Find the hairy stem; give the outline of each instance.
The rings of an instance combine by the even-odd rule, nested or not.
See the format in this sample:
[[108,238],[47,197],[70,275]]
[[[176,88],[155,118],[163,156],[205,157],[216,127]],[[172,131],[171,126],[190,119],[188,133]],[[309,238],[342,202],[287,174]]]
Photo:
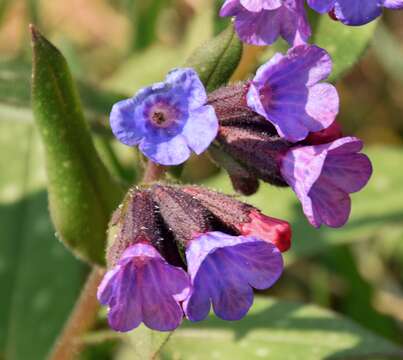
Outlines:
[[103,276],[105,271],[99,268],[94,267],[87,279],[79,298],[61,334],[55,344],[48,358],[50,360],[70,360],[74,359],[81,349],[80,339],[93,325],[96,319],[99,308],[99,305],[96,296],[97,288]]
[[149,160],[146,167],[143,179],[143,183],[147,183],[159,180],[161,178],[162,178],[166,171],[166,167],[157,164]]

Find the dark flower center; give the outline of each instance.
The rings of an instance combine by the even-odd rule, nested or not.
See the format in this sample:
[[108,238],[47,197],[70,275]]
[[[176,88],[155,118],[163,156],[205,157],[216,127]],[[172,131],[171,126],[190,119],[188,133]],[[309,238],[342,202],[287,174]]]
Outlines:
[[152,114],[152,119],[156,124],[161,125],[166,122],[166,120],[165,116],[163,112],[159,112],[157,111]]

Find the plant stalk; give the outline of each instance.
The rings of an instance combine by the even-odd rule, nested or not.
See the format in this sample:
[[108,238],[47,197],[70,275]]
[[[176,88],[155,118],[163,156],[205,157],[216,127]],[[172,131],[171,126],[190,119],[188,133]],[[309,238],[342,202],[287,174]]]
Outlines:
[[97,288],[103,277],[105,270],[100,268],[94,267],[88,277],[77,302],[61,334],[57,340],[48,358],[50,360],[71,360],[75,359],[81,349],[82,345],[80,339],[93,325],[95,323],[99,308],[99,304],[96,298]]

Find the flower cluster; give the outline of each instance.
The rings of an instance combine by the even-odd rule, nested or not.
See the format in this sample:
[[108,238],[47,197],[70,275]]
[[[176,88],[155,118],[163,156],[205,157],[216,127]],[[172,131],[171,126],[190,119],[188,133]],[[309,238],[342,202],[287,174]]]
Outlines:
[[283,263],[281,253],[290,247],[291,231],[288,223],[265,216],[257,209],[235,199],[207,189],[195,186],[172,186],[156,184],[148,188],[130,190],[122,205],[114,215],[111,242],[107,252],[108,271],[98,290],[98,300],[109,307],[108,319],[111,327],[118,331],[128,331],[138,326],[141,322],[153,329],[163,331],[173,330],[181,323],[184,313],[190,321],[200,321],[208,315],[212,303],[216,315],[225,320],[237,320],[245,316],[253,302],[253,289],[267,289],[275,283],[282,273]]
[[[308,40],[311,34],[311,30],[306,15],[304,7],[305,0],[226,0],[221,9],[220,15],[224,17],[228,16],[235,17],[235,27],[239,36],[244,42],[255,45],[268,45],[274,43],[280,35],[292,45],[298,45]],[[354,26],[363,25],[372,21],[381,15],[383,8],[394,9],[403,9],[403,0],[307,0],[308,6],[317,12],[321,14],[329,12],[334,19],[340,21],[344,24]]]
[[[260,180],[275,186],[290,187],[295,193],[309,222],[315,227],[321,226],[340,227],[347,222],[351,209],[350,194],[363,189],[372,174],[372,166],[367,156],[361,153],[363,143],[357,138],[343,135],[336,118],[339,111],[339,97],[336,88],[326,81],[332,69],[332,61],[326,50],[306,43],[311,33],[304,10],[304,0],[227,0],[220,11],[222,16],[235,16],[235,27],[244,41],[260,45],[271,43],[280,35],[294,46],[285,54],[276,54],[258,69],[253,79],[220,88],[208,94],[195,71],[189,68],[172,70],[164,81],[141,90],[132,98],[117,103],[112,109],[110,120],[113,132],[123,144],[138,147],[150,160],[163,165],[176,165],[185,162],[193,152],[200,154],[207,150],[212,159],[227,171],[235,190],[246,195],[256,193]],[[116,331],[128,331],[143,323],[153,329],[164,331],[175,329],[185,316],[192,321],[202,320],[209,314],[211,304],[216,315],[225,320],[237,320],[245,316],[253,302],[253,289],[267,289],[277,281],[283,270],[282,253],[290,247],[291,229],[287,222],[263,215],[258,209],[223,194],[197,186],[177,186],[157,183],[130,190],[123,203],[112,219],[111,239],[107,252],[108,271],[99,288],[98,297],[100,302],[109,307],[109,323]],[[355,25],[370,21],[380,14],[382,7],[403,8],[403,0],[350,1],[346,0],[308,0],[308,5],[319,12],[330,12],[343,23]]]
[[341,128],[335,120],[338,112],[339,101],[337,91],[332,85],[322,82],[330,73],[332,66],[331,58],[324,50],[312,45],[301,45],[290,49],[285,56],[278,54],[260,68],[252,81],[217,90],[209,95],[209,103],[214,107],[219,118],[220,126],[217,142],[210,150],[212,157],[228,171],[236,190],[249,195],[257,190],[258,178],[275,186],[290,186],[296,194],[309,221],[313,226],[318,227],[323,224],[333,227],[343,226],[347,222],[351,209],[351,204],[349,194],[361,190],[366,184],[372,173],[371,163],[365,155],[359,153],[362,148],[362,143],[359,139],[351,137],[342,137]]

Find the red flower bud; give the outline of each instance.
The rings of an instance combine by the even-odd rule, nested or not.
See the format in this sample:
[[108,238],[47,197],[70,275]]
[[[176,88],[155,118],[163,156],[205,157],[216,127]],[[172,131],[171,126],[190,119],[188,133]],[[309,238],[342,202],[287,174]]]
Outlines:
[[312,133],[309,134],[307,138],[303,141],[304,145],[317,145],[329,143],[342,137],[343,137],[342,129],[340,124],[336,121],[334,121],[329,127],[320,131]]
[[256,208],[249,213],[249,218],[251,221],[239,225],[239,230],[243,236],[255,236],[269,242],[273,243],[281,252],[285,252],[290,248],[291,244],[292,231],[289,223],[285,221],[263,215]]

